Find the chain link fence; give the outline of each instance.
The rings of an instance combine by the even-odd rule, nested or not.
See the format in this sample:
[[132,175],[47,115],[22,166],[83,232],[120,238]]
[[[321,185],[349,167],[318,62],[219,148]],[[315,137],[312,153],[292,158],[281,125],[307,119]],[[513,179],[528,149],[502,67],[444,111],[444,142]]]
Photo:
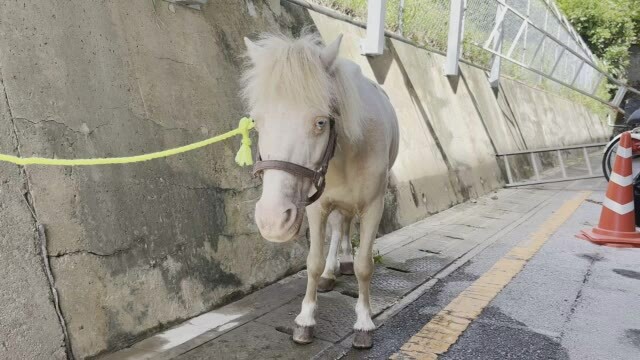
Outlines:
[[[445,52],[447,44],[450,0],[387,0],[386,5],[386,14],[385,21],[386,29],[399,34],[417,43],[441,52]],[[332,8],[361,21],[366,22],[367,8],[367,0],[306,0],[312,3]]]
[[[563,19],[553,4],[543,0],[468,0],[465,15],[465,35],[474,46],[482,49],[493,55],[497,53],[507,61],[502,64],[502,73],[526,82],[561,92],[578,91],[607,103],[610,97],[608,89],[617,86],[607,78],[604,72],[596,68],[597,60],[574,31]],[[503,36],[501,44],[487,40],[494,40],[499,35]],[[501,28],[498,24],[501,16],[503,18]]]
[[[610,104],[613,92],[619,91],[612,105],[618,106],[617,98],[627,90],[640,93],[611,77],[598,66],[598,61],[557,8],[552,0],[465,0],[462,58],[486,69],[493,67],[496,57],[500,59],[500,73],[532,85],[543,88],[592,105]],[[385,26],[388,31],[394,32],[421,45],[439,52],[446,52],[449,27],[451,0],[387,0]],[[357,20],[366,22],[367,0],[306,0],[312,3],[335,9]]]

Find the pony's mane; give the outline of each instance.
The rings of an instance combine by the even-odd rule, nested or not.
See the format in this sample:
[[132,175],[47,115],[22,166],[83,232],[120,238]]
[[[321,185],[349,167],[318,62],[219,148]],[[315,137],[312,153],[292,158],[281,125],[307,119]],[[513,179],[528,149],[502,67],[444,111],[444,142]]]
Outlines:
[[353,72],[346,61],[337,59],[329,70],[321,61],[322,41],[318,35],[307,33],[296,39],[293,39],[281,34],[263,34],[255,43],[258,47],[249,55],[249,61],[242,78],[242,94],[251,109],[259,111],[276,103],[285,103],[292,106],[303,106],[322,112],[331,112],[336,118],[339,132],[352,142],[357,142],[363,137],[363,111],[358,91],[353,81]]

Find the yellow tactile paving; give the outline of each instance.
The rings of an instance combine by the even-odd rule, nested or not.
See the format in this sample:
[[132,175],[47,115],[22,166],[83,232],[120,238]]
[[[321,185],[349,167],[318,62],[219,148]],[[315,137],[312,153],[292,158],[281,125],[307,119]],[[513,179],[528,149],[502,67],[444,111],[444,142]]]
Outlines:
[[389,359],[400,360],[407,360],[411,359],[428,360],[437,359],[438,355],[446,352],[456,341],[489,303],[522,269],[547,240],[575,211],[591,192],[581,192],[564,204],[533,233],[519,245],[515,247],[501,259],[489,270],[453,300],[416,334],[403,345],[398,353],[392,355]]

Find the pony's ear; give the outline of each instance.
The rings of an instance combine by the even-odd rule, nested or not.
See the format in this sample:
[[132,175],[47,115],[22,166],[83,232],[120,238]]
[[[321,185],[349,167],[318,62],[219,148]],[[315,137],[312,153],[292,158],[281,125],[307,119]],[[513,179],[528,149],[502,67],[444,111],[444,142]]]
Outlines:
[[247,53],[250,58],[253,59],[254,59],[256,54],[259,49],[259,47],[256,43],[252,42],[249,38],[245,37],[244,36],[244,41],[247,49]]
[[321,60],[327,69],[331,69],[334,64],[336,59],[337,59],[343,35],[341,33],[331,44],[325,47],[322,51],[320,55]]

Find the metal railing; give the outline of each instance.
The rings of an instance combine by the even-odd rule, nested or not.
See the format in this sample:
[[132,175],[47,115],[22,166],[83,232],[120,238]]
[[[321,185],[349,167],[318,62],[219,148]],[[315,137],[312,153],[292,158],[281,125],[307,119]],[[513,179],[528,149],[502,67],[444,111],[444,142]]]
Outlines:
[[[545,80],[550,80],[557,90],[562,86],[620,110],[619,106],[626,91],[640,92],[611,76],[597,64],[598,60],[593,54],[552,0],[467,0],[466,14],[482,13],[483,16],[470,16],[466,19],[467,31],[471,43],[492,55],[490,83],[497,82],[502,71],[526,81],[539,84]],[[617,95],[610,101],[608,93],[609,88],[617,88]],[[495,10],[493,18],[489,16],[486,9]],[[502,64],[500,60],[507,60],[510,65]],[[491,31],[487,33],[488,24],[492,24]]]
[[[368,36],[363,42],[362,51],[364,55],[374,56],[381,51],[379,39],[385,29],[394,36],[448,54],[444,71],[446,75],[457,75],[459,60],[465,60],[481,67],[490,69],[489,82],[496,87],[502,74],[538,86],[542,86],[552,91],[579,93],[622,112],[620,105],[628,90],[640,95],[640,91],[613,77],[600,67],[598,60],[552,0],[370,0],[366,2],[347,0],[305,0],[312,3],[348,12],[350,17],[364,22],[367,18],[374,20],[366,24]],[[612,100],[609,94],[612,89],[617,91]],[[294,0],[297,4],[303,0]]]
[[[497,158],[502,158],[507,176],[507,180],[506,187],[510,187],[530,185],[542,184],[585,179],[599,178],[604,176],[602,172],[597,169],[594,173],[588,149],[593,148],[602,148],[608,143],[595,143],[589,144],[528,150],[497,154]],[[567,167],[565,163],[563,153],[567,151],[582,149],[582,154],[586,167],[587,174],[575,176],[568,176]],[[534,178],[525,180],[516,180],[514,176],[509,158],[516,156],[527,156],[531,164],[533,171]],[[556,174],[543,174],[540,168],[540,153],[555,153],[558,163],[560,171],[560,177]]]

